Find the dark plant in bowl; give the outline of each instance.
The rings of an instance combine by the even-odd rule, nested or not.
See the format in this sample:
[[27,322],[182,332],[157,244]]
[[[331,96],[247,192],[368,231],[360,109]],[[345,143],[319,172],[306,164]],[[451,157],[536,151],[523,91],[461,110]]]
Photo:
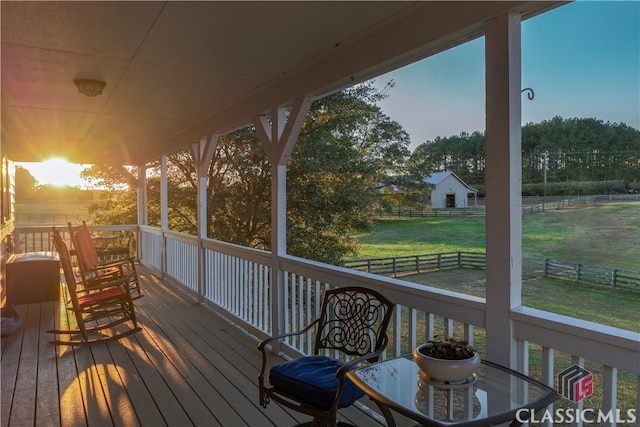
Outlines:
[[481,363],[481,359],[478,353],[465,341],[459,341],[453,338],[433,340],[421,345],[414,349],[413,356],[414,360],[422,372],[421,379],[435,380],[450,383],[459,383],[467,381],[472,378],[475,372]]
[[459,341],[452,337],[447,339],[433,340],[428,341],[425,345],[419,348],[420,353],[427,356],[440,359],[453,360],[462,360],[472,358],[476,353],[475,349],[469,345],[467,341]]

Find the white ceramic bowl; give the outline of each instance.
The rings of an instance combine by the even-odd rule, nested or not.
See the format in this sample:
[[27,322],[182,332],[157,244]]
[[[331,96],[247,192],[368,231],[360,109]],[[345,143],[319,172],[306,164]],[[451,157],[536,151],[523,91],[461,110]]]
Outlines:
[[421,348],[432,345],[430,344],[423,344],[414,349],[413,356],[415,362],[421,370],[429,376],[432,380],[453,383],[466,381],[476,372],[481,360],[479,355],[476,351],[474,356],[468,359],[456,360],[450,360],[434,358],[426,355],[420,352]]

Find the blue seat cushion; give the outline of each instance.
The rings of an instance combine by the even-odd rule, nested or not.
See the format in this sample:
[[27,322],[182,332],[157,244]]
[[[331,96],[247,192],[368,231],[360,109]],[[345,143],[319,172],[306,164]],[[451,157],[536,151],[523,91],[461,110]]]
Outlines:
[[[329,409],[339,386],[339,381],[336,377],[337,371],[344,363],[325,356],[306,356],[271,367],[269,375],[269,381],[271,385],[281,392],[307,404],[323,410]],[[345,376],[343,391],[337,408],[342,408],[350,405],[365,394]]]

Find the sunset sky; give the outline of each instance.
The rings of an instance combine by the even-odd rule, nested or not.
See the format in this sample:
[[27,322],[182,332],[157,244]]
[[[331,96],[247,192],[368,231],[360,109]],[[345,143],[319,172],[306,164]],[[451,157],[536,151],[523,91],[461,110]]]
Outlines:
[[[531,87],[535,93],[534,101],[522,96],[522,123],[539,122],[558,116],[565,118],[580,117],[592,117],[615,123],[623,122],[640,130],[640,1],[592,1],[580,0],[522,22],[522,88]],[[391,78],[397,84],[389,93],[389,97],[380,104],[385,112],[404,127],[412,137],[412,148],[437,136],[446,137],[466,132],[485,131],[484,102],[484,37],[377,78],[376,85],[382,89]]]

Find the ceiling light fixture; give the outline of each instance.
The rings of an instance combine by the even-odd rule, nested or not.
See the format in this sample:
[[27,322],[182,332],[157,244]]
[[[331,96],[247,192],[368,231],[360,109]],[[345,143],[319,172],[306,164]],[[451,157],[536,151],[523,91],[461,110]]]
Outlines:
[[79,92],[89,97],[94,97],[101,94],[103,90],[106,85],[106,83],[102,81],[90,79],[75,79],[74,82],[77,87]]

